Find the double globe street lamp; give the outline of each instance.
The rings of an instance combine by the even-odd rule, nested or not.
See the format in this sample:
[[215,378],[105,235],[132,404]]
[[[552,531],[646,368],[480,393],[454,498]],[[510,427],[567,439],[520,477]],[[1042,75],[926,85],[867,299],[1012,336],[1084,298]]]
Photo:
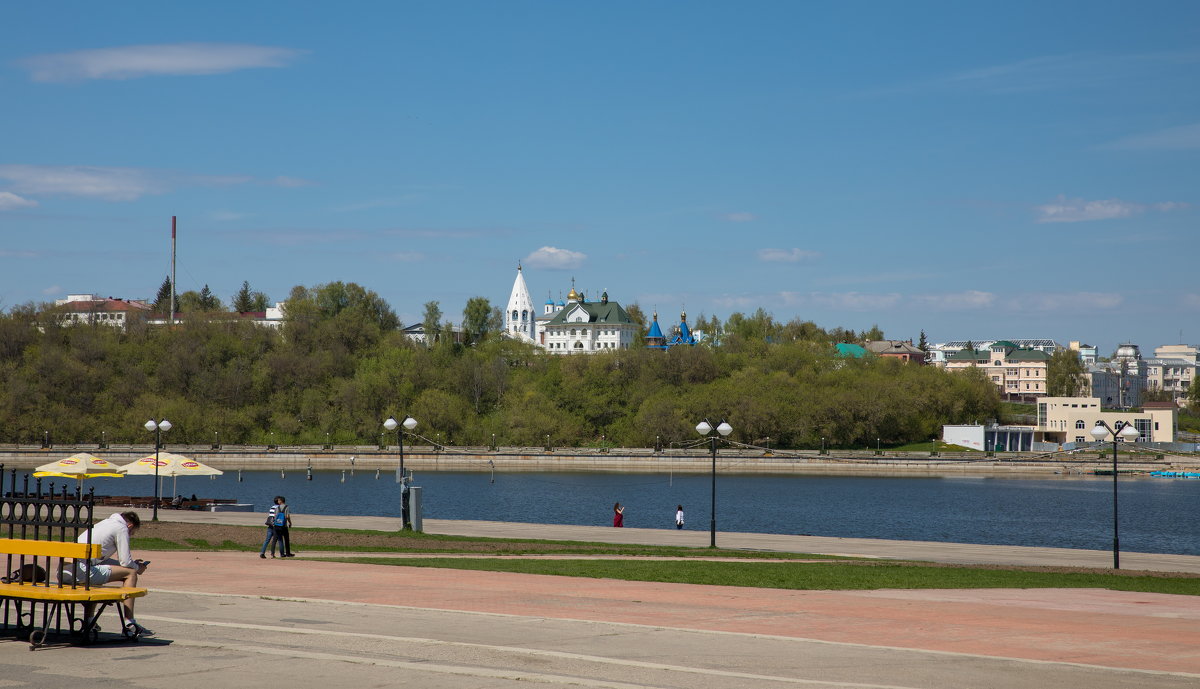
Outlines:
[[1112,474],[1113,478],[1113,569],[1119,569],[1119,538],[1118,515],[1118,441],[1122,439],[1132,442],[1138,438],[1140,434],[1131,422],[1117,421],[1111,428],[1103,420],[1099,420],[1090,432],[1097,441],[1102,442],[1110,435],[1112,436],[1113,462]]
[[157,422],[152,419],[148,420],[144,425],[145,429],[155,433],[155,462],[154,483],[155,487],[153,508],[152,515],[152,521],[158,521],[158,512],[160,500],[159,473],[159,454],[161,447],[161,437],[162,433],[168,431],[172,428],[172,424],[165,418]]
[[700,435],[707,437],[710,443],[712,461],[711,482],[710,540],[710,547],[716,548],[716,474],[717,442],[720,437],[727,436],[734,430],[728,423],[723,420],[715,428],[719,436],[713,433],[714,428],[706,418],[695,427]]
[[401,484],[401,525],[404,530],[411,529],[411,524],[409,510],[409,495],[407,479],[404,467],[404,452],[403,435],[404,431],[412,431],[419,423],[407,414],[402,422],[397,422],[394,417],[389,417],[382,425],[389,431],[395,431],[397,436],[399,456],[399,472],[396,480]]

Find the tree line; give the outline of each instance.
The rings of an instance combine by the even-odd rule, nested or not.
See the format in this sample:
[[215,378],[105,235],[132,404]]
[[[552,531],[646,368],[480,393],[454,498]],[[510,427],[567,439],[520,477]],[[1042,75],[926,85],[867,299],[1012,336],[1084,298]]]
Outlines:
[[[0,315],[0,442],[33,442],[48,432],[57,443],[146,442],[145,419],[169,419],[173,425],[168,442],[250,444],[367,444],[380,441],[385,418],[409,414],[421,423],[416,432],[434,442],[456,445],[516,445],[664,447],[697,440],[694,427],[701,419],[725,419],[735,428],[731,440],[780,448],[869,447],[923,441],[940,434],[941,425],[999,418],[1000,404],[995,386],[977,371],[958,374],[883,358],[838,358],[831,343],[881,333],[826,330],[808,321],[777,322],[766,311],[696,319],[710,336],[703,345],[660,351],[637,347],[583,356],[558,356],[498,335],[497,311],[481,297],[469,301],[463,315],[465,339],[429,337],[424,344],[411,341],[387,301],[357,284],[340,282],[292,289],[282,327],[276,330],[224,314],[195,312],[170,329],[133,319],[124,330],[105,325],[62,325],[39,307],[27,304]],[[427,333],[446,325],[436,301],[426,305]]]

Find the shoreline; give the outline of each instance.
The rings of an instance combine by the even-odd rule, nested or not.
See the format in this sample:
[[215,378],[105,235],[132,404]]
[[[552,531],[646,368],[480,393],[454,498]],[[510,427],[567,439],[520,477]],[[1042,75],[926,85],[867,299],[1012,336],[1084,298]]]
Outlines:
[[[1112,456],[1095,450],[1051,457],[1044,454],[1007,454],[991,457],[979,452],[932,453],[924,452],[829,451],[826,455],[816,451],[721,450],[716,459],[716,471],[726,474],[785,474],[966,476],[1077,475],[1112,474]],[[404,450],[405,469],[439,472],[546,472],[707,474],[713,470],[712,456],[706,452],[622,448],[606,451],[590,449],[499,448],[496,452],[481,448],[446,449],[422,445]],[[397,450],[365,446],[330,450],[308,447],[268,449],[263,447],[214,449],[206,446],[167,446],[161,451],[182,454],[222,470],[395,470],[400,463]],[[78,452],[87,452],[120,465],[154,453],[154,446],[124,446],[101,449],[92,444],[46,448],[0,448],[0,463],[8,470],[26,471]],[[1120,474],[1147,474],[1152,471],[1200,471],[1200,457],[1176,455],[1139,455],[1134,458],[1122,453],[1118,465]]]

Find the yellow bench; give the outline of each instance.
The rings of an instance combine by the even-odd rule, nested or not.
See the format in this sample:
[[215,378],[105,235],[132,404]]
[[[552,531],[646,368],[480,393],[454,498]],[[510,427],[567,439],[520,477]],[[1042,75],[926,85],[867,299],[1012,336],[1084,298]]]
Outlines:
[[[110,605],[146,595],[146,588],[106,586],[93,587],[85,583],[62,584],[56,581],[60,568],[64,571],[74,571],[74,563],[63,561],[72,559],[99,558],[100,545],[27,539],[0,539],[0,557],[8,565],[4,572],[14,571],[22,564],[38,564],[40,559],[47,576],[45,581],[0,583],[0,600],[26,601],[43,604],[41,630],[34,628],[29,635],[31,650],[44,644],[52,620],[60,619],[65,604],[70,633],[80,636],[85,643],[95,640],[100,630],[97,622],[104,609]],[[138,629],[126,621],[123,605],[117,605],[123,635],[136,641],[138,637]],[[18,626],[27,619],[26,627],[35,627],[36,608],[32,606],[26,613],[19,604],[17,608]],[[78,617],[74,611],[77,604],[83,605],[84,614]],[[57,560],[51,567],[51,559]]]

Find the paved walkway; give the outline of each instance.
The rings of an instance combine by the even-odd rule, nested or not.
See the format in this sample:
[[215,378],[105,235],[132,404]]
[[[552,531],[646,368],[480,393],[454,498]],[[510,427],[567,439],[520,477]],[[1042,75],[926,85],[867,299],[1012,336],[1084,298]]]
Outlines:
[[[52,688],[76,686],[81,668],[93,676],[121,678],[122,685],[169,689],[276,684],[296,686],[520,687],[532,682],[552,686],[709,688],[806,686],[958,689],[962,687],[1100,689],[1136,686],[1174,689],[1200,686],[1200,597],[1077,590],[791,591],[337,563],[303,559],[263,560],[252,553],[157,552],[143,582],[153,593],[138,602],[138,618],[159,633],[154,639],[96,649],[62,648],[29,653],[19,644],[0,643],[1,686]],[[1059,557],[1058,552],[994,551],[971,545],[955,554],[953,544],[917,544],[828,539],[832,548],[814,548],[808,538],[719,534],[721,546],[850,553],[920,559],[994,557]],[[632,542],[708,541],[705,532],[426,521],[428,532]],[[199,523],[227,522],[257,525],[262,516],[171,512],[161,517]],[[369,528],[370,519],[295,515],[296,525]],[[380,519],[378,528],[395,529],[395,520]]]
[[[1107,551],[915,541],[906,541],[724,532],[718,532],[717,543],[720,548],[839,555],[873,558],[919,560],[944,563],[1109,568],[1112,564],[1112,552]],[[680,531],[673,529],[650,529],[456,520],[425,519],[423,525],[426,533],[478,537],[586,541],[612,543],[706,547],[710,541],[710,531],[690,528]],[[1200,574],[1200,556],[1121,552],[1122,569]],[[295,528],[310,527],[396,531],[399,519],[380,517],[293,514]],[[263,514],[255,513],[160,510],[160,519],[185,522],[262,526]],[[97,515],[106,516],[120,508],[97,508]],[[143,519],[150,519],[150,510],[137,510]]]

